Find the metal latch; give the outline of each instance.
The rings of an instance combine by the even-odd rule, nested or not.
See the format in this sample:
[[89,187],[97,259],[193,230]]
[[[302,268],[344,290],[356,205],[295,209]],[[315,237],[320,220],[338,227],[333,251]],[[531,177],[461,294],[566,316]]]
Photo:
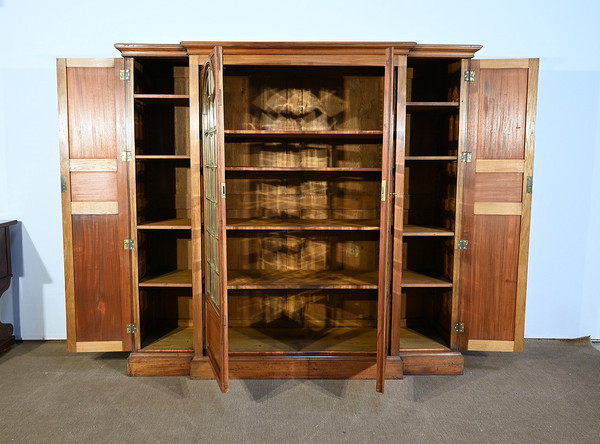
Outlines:
[[468,163],[472,162],[472,152],[462,152],[461,155],[461,161],[464,163]]
[[221,183],[221,197],[223,200],[226,196],[226,185],[223,181],[223,183]]
[[124,242],[124,249],[127,250],[133,250],[134,248],[134,240],[132,239],[125,239]]
[[465,71],[464,76],[464,81],[471,82],[475,81],[475,71]]
[[531,194],[532,193],[533,181],[533,177],[531,176],[527,176],[526,183],[526,192],[527,194]]
[[124,162],[131,162],[132,160],[132,152],[130,151],[122,151],[121,154],[121,160]]
[[130,70],[128,69],[123,69],[119,71],[119,76],[120,80],[130,80]]
[[137,325],[135,324],[127,324],[126,327],[127,334],[133,334],[137,333]]
[[462,240],[458,240],[458,249],[461,250],[467,250],[468,248],[469,242],[468,240],[460,239]]
[[464,323],[460,322],[461,323],[455,323],[454,326],[454,331],[460,333],[464,333],[465,329],[465,327]]

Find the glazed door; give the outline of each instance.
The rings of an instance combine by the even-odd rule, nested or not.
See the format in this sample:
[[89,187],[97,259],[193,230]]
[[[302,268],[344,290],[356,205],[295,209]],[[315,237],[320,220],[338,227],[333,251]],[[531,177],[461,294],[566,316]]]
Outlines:
[[538,59],[519,60],[473,60],[470,67],[475,79],[469,83],[467,148],[471,153],[471,162],[464,165],[463,232],[461,238],[467,241],[466,249],[462,250],[459,310],[459,321],[464,324],[464,331],[458,335],[460,348],[464,350],[503,351],[522,351],[523,346],[529,234],[533,176],[534,133],[537,92]]
[[386,363],[389,347],[389,319],[391,296],[391,253],[391,239],[390,235],[391,225],[391,193],[394,189],[392,176],[394,129],[393,113],[394,99],[394,77],[393,48],[387,48],[385,56],[384,91],[383,137],[382,154],[382,174],[380,225],[378,303],[377,330],[377,353],[376,388],[377,392],[383,392],[384,388]]
[[223,86],[222,47],[215,47],[204,66],[202,77],[202,140],[204,192],[205,278],[204,314],[205,318],[205,350],[222,391],[228,392],[228,347],[227,318],[228,314],[227,301],[227,276],[225,202]]
[[127,164],[121,160],[122,152],[127,150],[125,107],[126,79],[120,74],[124,68],[124,59],[58,59],[57,65],[60,136],[62,207],[63,223],[67,320],[67,346],[69,351],[130,351],[133,346],[133,336],[126,331],[132,322],[131,253],[124,249],[124,241],[130,237],[129,218]]

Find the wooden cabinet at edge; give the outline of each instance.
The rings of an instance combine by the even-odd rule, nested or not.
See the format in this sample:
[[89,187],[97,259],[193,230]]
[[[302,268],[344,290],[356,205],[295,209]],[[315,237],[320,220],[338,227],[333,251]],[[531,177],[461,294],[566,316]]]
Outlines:
[[230,378],[375,378],[380,391],[386,378],[399,378],[406,374],[462,374],[462,350],[522,351],[526,285],[538,60],[471,60],[479,46],[417,45],[413,43],[275,43],[271,44],[183,42],[179,45],[116,45],[125,59],[59,59],[58,69],[68,334],[68,348],[73,351],[131,351],[127,366],[130,375],[190,375],[194,378],[216,378],[225,392]]

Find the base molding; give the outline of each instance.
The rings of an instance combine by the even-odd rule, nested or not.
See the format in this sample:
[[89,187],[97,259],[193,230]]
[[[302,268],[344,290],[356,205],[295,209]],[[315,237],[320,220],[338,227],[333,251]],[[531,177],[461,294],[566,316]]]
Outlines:
[[193,352],[148,352],[138,351],[130,354],[127,360],[127,374],[130,376],[186,376],[190,374],[190,364],[193,357]]
[[400,352],[400,357],[404,363],[404,373],[408,375],[462,375],[464,372],[464,356],[458,351],[452,351],[439,352],[407,351]]

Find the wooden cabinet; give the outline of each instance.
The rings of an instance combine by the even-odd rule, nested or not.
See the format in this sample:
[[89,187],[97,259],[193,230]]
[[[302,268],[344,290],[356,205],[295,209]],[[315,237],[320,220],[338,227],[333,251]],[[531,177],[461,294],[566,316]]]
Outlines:
[[537,60],[471,61],[479,46],[417,45],[413,43],[275,43],[271,44],[183,42],[179,45],[116,45],[125,59],[110,62],[59,60],[62,168],[66,186],[63,201],[70,350],[129,349],[128,374],[189,374],[194,378],[216,378],[225,392],[230,378],[374,378],[381,392],[386,378],[400,378],[405,374],[462,374],[462,350],[522,350],[537,75]]

